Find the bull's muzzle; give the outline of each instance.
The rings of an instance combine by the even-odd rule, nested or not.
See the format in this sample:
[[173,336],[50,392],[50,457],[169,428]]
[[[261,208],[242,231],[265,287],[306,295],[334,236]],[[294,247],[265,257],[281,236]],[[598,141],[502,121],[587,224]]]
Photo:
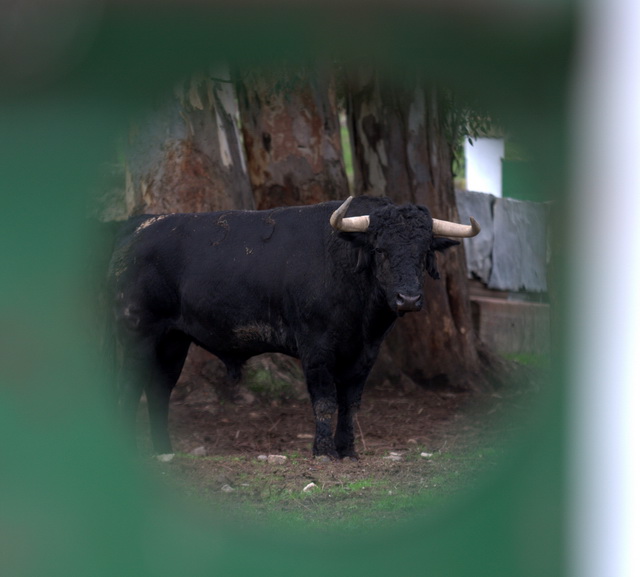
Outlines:
[[423,305],[423,299],[421,295],[406,295],[402,293],[398,293],[396,297],[396,307],[398,312],[415,312],[420,311]]

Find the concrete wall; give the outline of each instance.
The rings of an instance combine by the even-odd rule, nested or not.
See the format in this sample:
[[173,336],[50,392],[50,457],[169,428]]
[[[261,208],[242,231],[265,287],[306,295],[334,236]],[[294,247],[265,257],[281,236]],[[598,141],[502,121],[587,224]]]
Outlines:
[[492,349],[501,354],[516,354],[523,353],[544,355],[550,353],[550,308],[548,304],[507,300],[487,297],[472,297],[471,302],[474,327],[480,339]]
[[542,294],[547,291],[547,262],[548,258],[547,225],[549,207],[543,204],[496,197],[492,195],[474,192],[457,191],[456,196],[461,222],[468,222],[469,216],[475,217],[483,229],[477,237],[464,240],[469,277],[480,281],[485,285],[484,296],[471,296],[474,326],[481,340],[498,353],[507,354],[527,353],[547,354],[550,347],[550,307],[546,304],[527,302],[523,295]]

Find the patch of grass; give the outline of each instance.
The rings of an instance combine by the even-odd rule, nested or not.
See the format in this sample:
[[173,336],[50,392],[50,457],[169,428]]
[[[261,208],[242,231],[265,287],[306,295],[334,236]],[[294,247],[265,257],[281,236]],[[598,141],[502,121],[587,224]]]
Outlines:
[[534,369],[548,369],[550,364],[550,359],[548,355],[531,353],[520,353],[516,354],[509,354],[503,355],[506,359]]
[[[328,463],[325,468],[315,463],[312,459],[290,455],[286,465],[274,466],[255,460],[245,459],[243,472],[235,476],[232,483],[234,490],[225,494],[217,493],[209,496],[240,523],[273,524],[283,525],[300,530],[307,528],[357,530],[405,520],[419,512],[441,507],[457,494],[473,486],[480,472],[495,464],[502,452],[494,447],[482,447],[464,452],[435,453],[429,458],[420,457],[419,448],[406,453],[402,461],[393,463],[374,456],[368,463],[345,467],[342,463]],[[306,493],[301,489],[312,480],[317,486]],[[233,462],[227,461],[227,469],[233,468]]]
[[244,381],[251,392],[265,399],[287,399],[294,396],[294,391],[291,382],[284,379],[280,379],[270,370],[258,367],[247,367],[244,377]]

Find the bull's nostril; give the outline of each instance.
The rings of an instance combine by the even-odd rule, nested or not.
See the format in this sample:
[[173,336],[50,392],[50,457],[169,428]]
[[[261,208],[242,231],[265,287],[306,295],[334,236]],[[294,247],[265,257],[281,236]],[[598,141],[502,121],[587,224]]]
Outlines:
[[422,299],[421,295],[405,295],[401,293],[398,293],[396,299],[396,303],[398,310],[403,311],[414,311],[419,310],[422,306]]

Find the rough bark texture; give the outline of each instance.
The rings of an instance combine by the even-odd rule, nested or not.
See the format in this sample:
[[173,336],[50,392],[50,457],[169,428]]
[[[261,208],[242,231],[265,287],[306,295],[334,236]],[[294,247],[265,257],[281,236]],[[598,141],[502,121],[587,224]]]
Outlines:
[[[347,113],[351,129],[354,163],[354,183],[356,192],[388,196],[397,203],[412,202],[428,206],[435,218],[458,221],[451,166],[451,150],[445,134],[438,94],[433,90],[425,90],[417,85],[411,88],[383,87],[374,77],[354,79],[349,90]],[[413,313],[402,318],[387,339],[386,346],[394,363],[415,382],[422,385],[447,385],[459,387],[473,386],[470,379],[480,371],[479,345],[473,329],[463,248],[456,246],[437,258],[441,279],[436,281],[427,277],[425,288],[425,308],[419,313]]]
[[333,82],[320,74],[301,76],[278,82],[271,76],[252,74],[242,76],[238,81],[238,94],[241,122],[247,157],[248,170],[257,208],[262,209],[279,206],[315,203],[348,196],[349,190],[341,148],[340,128]]
[[132,128],[126,163],[126,196],[129,213],[197,212],[235,208],[253,208],[254,204],[245,164],[237,118],[237,104],[232,83],[215,80],[210,74],[193,76],[175,90],[173,97],[169,99],[143,123]]

